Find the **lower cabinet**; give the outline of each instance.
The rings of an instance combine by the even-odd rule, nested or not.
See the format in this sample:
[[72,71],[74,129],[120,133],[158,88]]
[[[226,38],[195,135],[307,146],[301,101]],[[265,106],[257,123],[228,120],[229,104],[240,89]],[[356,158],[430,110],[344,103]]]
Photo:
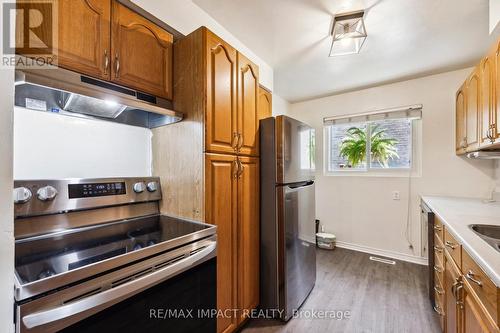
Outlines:
[[[449,231],[436,216],[434,222],[434,240],[435,244],[434,249],[435,264],[434,268],[435,282],[434,288],[435,294],[435,303],[434,310],[439,316],[442,333],[500,333],[497,314],[500,304],[500,291],[477,265],[455,237]],[[442,241],[444,235],[444,246]]]
[[[236,307],[237,295],[237,283],[236,285],[237,270],[236,266],[237,262],[236,249],[237,241],[237,181],[235,174],[237,169],[235,156],[215,154],[205,154],[205,206],[206,223],[215,224],[217,229],[217,306],[219,310],[231,312]],[[237,319],[231,316],[219,316],[217,324],[217,332],[231,332],[236,329]]]
[[[205,154],[205,164],[206,222],[217,225],[218,243],[217,258],[218,290],[217,294],[219,310],[226,311],[218,320],[217,331],[226,333],[234,331],[245,319],[243,310],[255,309],[259,303],[259,159],[251,157],[240,157],[235,155],[215,154]],[[233,312],[233,308],[240,311]]]
[[[255,309],[259,303],[259,257],[260,241],[259,237],[260,233],[259,216],[259,158],[245,157],[239,157],[240,171],[237,184],[238,190],[238,218],[237,222],[238,228],[238,280],[239,284],[238,293],[238,308],[242,310],[248,310]],[[246,319],[240,316],[239,323],[243,322]]]
[[446,255],[445,258],[445,282],[444,280],[445,288],[445,327],[444,331],[448,333],[456,333],[460,332],[461,312],[463,306],[460,300],[460,295],[462,287],[461,275],[459,270],[455,266],[451,258]]
[[486,333],[490,332],[490,331],[487,325],[483,320],[479,305],[472,295],[472,289],[469,288],[467,284],[464,284],[461,306],[462,306],[462,332],[467,333]]

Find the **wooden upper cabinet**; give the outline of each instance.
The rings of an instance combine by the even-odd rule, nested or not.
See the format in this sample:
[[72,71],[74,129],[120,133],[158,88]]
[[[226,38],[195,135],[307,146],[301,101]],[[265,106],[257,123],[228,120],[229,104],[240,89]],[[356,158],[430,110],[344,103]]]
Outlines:
[[[236,249],[237,227],[237,183],[236,172],[238,167],[235,156],[218,154],[205,154],[205,205],[206,223],[217,225],[217,232],[219,236],[217,242],[217,308],[221,311],[235,309],[237,300],[236,270],[237,264]],[[217,332],[232,332],[236,327],[238,318],[229,316],[224,316],[217,319]]]
[[272,94],[266,89],[261,86],[259,88],[259,102],[258,107],[259,119],[264,119],[272,116]]
[[489,56],[494,60],[492,61],[493,67],[493,97],[494,95],[493,102],[493,117],[492,122],[494,131],[494,135],[497,140],[500,139],[500,41],[496,44],[495,44]]
[[466,118],[465,120],[466,112],[466,104],[465,87],[465,83],[458,91],[456,95],[455,106],[456,104],[456,150],[457,154],[461,154],[465,153],[465,148],[467,147],[466,136]]
[[110,79],[110,24],[111,2],[108,0],[59,0],[59,20],[58,24],[59,28],[58,62],[59,66],[85,74],[103,79]]
[[493,89],[494,71],[494,58],[489,55],[481,61],[479,69],[481,99],[480,110],[480,128],[479,132],[480,136],[480,145],[482,146],[491,144],[494,139],[495,134],[491,127],[494,126],[494,93]]
[[[109,69],[110,39],[111,0],[58,0],[58,17],[57,32],[58,36],[57,53],[57,58],[58,66],[84,74],[102,79],[110,79]],[[36,1],[33,1],[33,8],[41,10],[40,8],[36,8]],[[23,1],[23,8],[29,5]],[[18,49],[18,53],[23,54],[22,49]]]
[[465,110],[466,118],[466,135],[467,151],[476,151],[479,147],[479,122],[478,122],[481,103],[481,96],[480,83],[479,68],[476,68],[470,76],[467,81],[466,88],[466,112]]
[[206,31],[206,68],[207,72],[206,114],[206,130],[205,147],[207,152],[231,153],[235,153],[237,149],[238,138],[236,103],[236,64],[237,58],[235,49],[209,31]]
[[172,56],[173,36],[165,30],[114,0],[112,10],[112,37],[111,41],[112,59],[112,75],[111,79],[115,82],[143,92],[172,100]]
[[[260,264],[259,253],[260,244],[259,213],[259,185],[260,181],[259,172],[259,158],[253,157],[238,157],[240,168],[238,179],[238,233],[239,237],[238,242],[238,308],[241,310],[249,310],[257,308],[259,304],[259,269]],[[239,318],[240,322],[245,318]]]
[[259,137],[258,133],[259,121],[258,105],[259,83],[259,74],[258,67],[242,54],[238,52],[237,70],[238,80],[237,78],[238,90],[238,131],[241,135],[241,140],[239,144],[239,151],[242,155],[259,156]]

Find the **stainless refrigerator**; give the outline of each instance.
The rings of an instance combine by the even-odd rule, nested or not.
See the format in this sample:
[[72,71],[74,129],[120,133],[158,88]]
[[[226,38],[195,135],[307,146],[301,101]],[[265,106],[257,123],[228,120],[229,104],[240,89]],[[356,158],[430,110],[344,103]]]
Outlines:
[[315,220],[315,185],[314,181],[315,165],[315,131],[310,126],[286,116],[279,116],[265,119],[260,121],[261,177],[261,285],[261,309],[274,310],[270,313],[284,320],[290,319],[293,315],[294,310],[298,310],[314,287],[316,276]]

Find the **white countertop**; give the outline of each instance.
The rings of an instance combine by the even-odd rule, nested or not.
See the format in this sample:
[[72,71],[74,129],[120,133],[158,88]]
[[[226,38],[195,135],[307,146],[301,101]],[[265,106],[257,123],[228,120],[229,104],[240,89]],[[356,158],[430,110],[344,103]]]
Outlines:
[[491,279],[497,287],[500,287],[500,253],[482,239],[469,228],[469,225],[474,224],[500,225],[500,202],[486,203],[481,199],[428,196],[422,196],[422,199],[429,207],[440,219],[445,224],[445,228],[459,241],[462,243],[463,247]]

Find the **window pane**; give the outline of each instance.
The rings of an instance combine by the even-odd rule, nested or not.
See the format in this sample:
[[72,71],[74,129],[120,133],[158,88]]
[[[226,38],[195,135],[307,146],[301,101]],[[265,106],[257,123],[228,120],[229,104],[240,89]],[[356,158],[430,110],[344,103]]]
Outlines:
[[411,147],[412,130],[411,120],[405,119],[396,119],[394,120],[383,120],[370,123],[371,137],[371,160],[370,167],[379,169],[382,168],[411,168],[412,146]]
[[366,124],[362,123],[363,124],[354,124],[336,125],[330,126],[329,132],[330,148],[330,159],[328,167],[329,171],[350,170],[366,170],[367,165],[366,160]]

